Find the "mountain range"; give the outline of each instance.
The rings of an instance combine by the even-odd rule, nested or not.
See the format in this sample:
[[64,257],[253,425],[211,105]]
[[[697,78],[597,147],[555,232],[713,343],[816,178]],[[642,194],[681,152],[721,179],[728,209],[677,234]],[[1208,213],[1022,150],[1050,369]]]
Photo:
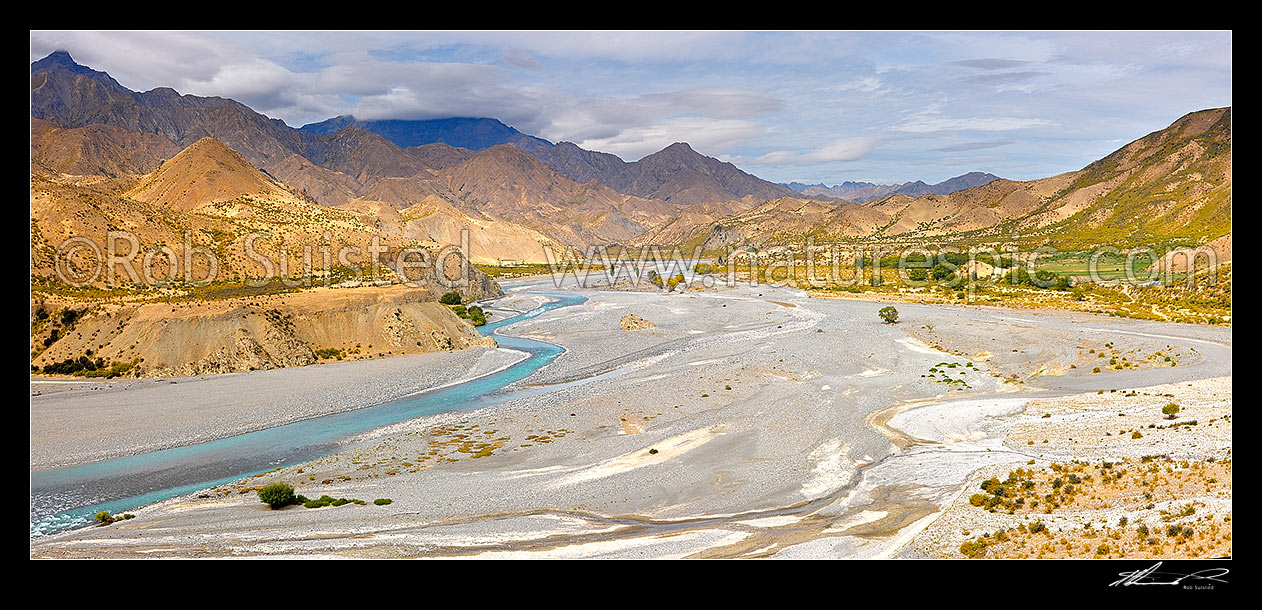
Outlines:
[[55,236],[109,226],[151,227],[155,238],[171,239],[170,226],[190,228],[229,251],[240,247],[241,219],[264,224],[301,242],[337,226],[340,240],[383,231],[392,245],[451,243],[463,228],[474,234],[471,256],[477,262],[544,260],[541,245],[578,249],[595,244],[725,245],[752,244],[803,236],[913,240],[953,236],[986,239],[1017,234],[1040,243],[1133,245],[1156,239],[1203,244],[1230,234],[1230,108],[1197,111],[1081,170],[1023,183],[976,171],[933,185],[918,181],[895,185],[847,182],[833,186],[771,183],[678,142],[634,162],[565,142],[554,144],[488,118],[361,121],[347,115],[295,129],[231,99],[182,95],[167,87],[136,93],[59,51],[31,64],[32,250],[38,264]]
[[957,191],[981,186],[1000,178],[992,174],[981,172],[971,172],[931,185],[919,180],[896,185],[883,185],[867,182],[846,181],[831,187],[821,183],[812,185],[794,182],[785,185],[800,193],[812,197],[834,197],[858,203],[863,203],[893,195],[901,195],[916,197],[932,194],[945,195]]

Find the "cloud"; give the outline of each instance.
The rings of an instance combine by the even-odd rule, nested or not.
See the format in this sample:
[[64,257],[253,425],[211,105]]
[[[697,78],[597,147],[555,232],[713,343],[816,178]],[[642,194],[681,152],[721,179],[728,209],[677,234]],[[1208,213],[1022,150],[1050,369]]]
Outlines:
[[960,152],[993,148],[1004,146],[1016,143],[1016,140],[989,140],[984,141],[969,142],[932,149],[936,152]]
[[739,89],[709,88],[700,88],[661,94],[646,95],[639,98],[650,103],[659,101],[678,110],[703,113],[717,118],[743,118],[777,112],[783,108],[783,103],[777,99],[761,92]]
[[750,140],[768,135],[768,131],[749,121],[712,119],[701,117],[679,117],[666,120],[652,125],[631,127],[622,130],[610,137],[584,140],[575,143],[586,149],[612,153],[626,160],[631,161],[660,150],[676,142],[687,142],[699,153],[712,156],[727,148]]
[[511,66],[532,70],[538,70],[543,68],[543,65],[534,54],[527,50],[518,48],[514,48],[509,50],[501,57],[504,63]]
[[365,61],[354,65],[342,65],[322,71],[317,89],[321,91],[350,91],[359,97],[357,103],[351,104],[347,112],[361,119],[399,119],[420,120],[456,116],[493,117],[523,129],[535,129],[547,123],[541,116],[551,96],[550,92],[516,86],[505,68],[480,64],[426,62],[398,65],[372,61]]
[[838,92],[856,91],[866,93],[874,93],[880,91],[882,83],[881,79],[875,76],[866,76],[854,80],[830,86],[824,88],[825,91]]
[[1003,72],[983,74],[978,74],[952,79],[957,82],[976,84],[1000,84],[1024,82],[1042,76],[1048,76],[1051,72],[1041,71],[1032,71]]
[[1019,67],[1030,63],[1029,61],[1008,59],[988,58],[979,59],[959,60],[951,63],[968,67],[987,70],[998,70]]
[[757,165],[785,165],[794,163],[801,155],[790,151],[774,151],[763,155],[755,159],[753,163]]
[[893,127],[893,130],[910,133],[929,133],[945,131],[1006,131],[1051,125],[1055,123],[1044,119],[1000,116],[992,117],[947,117],[934,107],[910,115],[901,123]]
[[959,157],[948,157],[939,159],[914,161],[913,164],[922,165],[945,166],[951,167],[960,166],[984,167],[998,162],[1005,161],[1005,157],[994,155],[987,156]]
[[[536,134],[552,141],[593,142],[608,142],[631,155],[642,155],[659,149],[644,151],[645,144],[631,144],[644,137],[646,142],[657,140],[654,134],[672,126],[676,129],[697,129],[703,133],[751,133],[748,118],[777,111],[783,106],[779,100],[755,91],[738,89],[698,88],[671,92],[648,94],[625,98],[579,97],[555,89],[548,92]],[[619,151],[600,149],[622,156]],[[760,129],[756,135],[763,135],[767,131]],[[682,140],[677,138],[666,143]]]
[[873,137],[853,137],[833,141],[818,149],[803,153],[797,153],[789,151],[776,151],[762,155],[753,161],[756,165],[776,165],[842,162],[854,161],[863,158],[875,149],[881,140]]
[[591,59],[605,59],[624,62],[696,60],[726,56],[753,34],[733,31],[555,31],[513,32],[505,31],[428,33],[429,45],[459,42],[493,46],[506,46],[527,49],[540,56],[549,57]]

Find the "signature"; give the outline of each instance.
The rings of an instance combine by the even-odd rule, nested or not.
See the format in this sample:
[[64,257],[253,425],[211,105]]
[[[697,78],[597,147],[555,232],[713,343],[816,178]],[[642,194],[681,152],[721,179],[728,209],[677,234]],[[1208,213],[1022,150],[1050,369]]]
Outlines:
[[1163,563],[1159,562],[1146,569],[1119,573],[1120,579],[1110,584],[1110,586],[1153,585],[1180,585],[1186,580],[1195,580],[1227,583],[1219,577],[1225,576],[1230,571],[1225,568],[1212,568],[1188,574],[1181,574],[1170,572],[1158,572],[1157,570]]

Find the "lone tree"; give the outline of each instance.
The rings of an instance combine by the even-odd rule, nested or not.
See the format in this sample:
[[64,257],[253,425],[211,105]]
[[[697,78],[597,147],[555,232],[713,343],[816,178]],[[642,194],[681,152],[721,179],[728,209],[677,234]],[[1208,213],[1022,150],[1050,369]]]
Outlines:
[[439,300],[441,304],[454,305],[461,304],[462,300],[460,294],[455,291],[451,291],[442,295]]
[[878,311],[883,322],[890,324],[897,323],[898,311],[892,306],[887,306]]
[[1176,414],[1180,411],[1180,407],[1177,403],[1171,402],[1165,405],[1162,409],[1163,414],[1167,415],[1166,419],[1176,419]]

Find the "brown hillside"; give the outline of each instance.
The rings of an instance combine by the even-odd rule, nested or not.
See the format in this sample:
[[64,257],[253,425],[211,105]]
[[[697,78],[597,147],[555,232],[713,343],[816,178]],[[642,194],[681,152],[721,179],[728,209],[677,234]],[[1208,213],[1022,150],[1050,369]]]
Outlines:
[[343,349],[344,357],[359,358],[438,351],[495,345],[493,339],[479,335],[474,328],[437,301],[432,291],[398,285],[380,288],[336,289],[326,288],[294,294],[175,305],[163,304],[103,306],[90,310],[69,335],[56,342],[32,361],[39,366],[90,353],[108,361],[126,362],[139,361],[139,376],[181,376],[226,373],[307,365],[317,362],[316,349]]
[[677,208],[664,202],[623,195],[595,181],[579,184],[512,146],[500,145],[480,151],[465,162],[437,173],[432,179],[415,181],[407,190],[412,197],[428,193],[447,201],[471,217],[497,219],[547,234],[558,241],[575,246],[600,243],[624,242],[645,231],[649,226],[666,221],[677,213]]
[[284,159],[267,167],[267,172],[276,179],[322,204],[332,206],[342,205],[355,198],[365,187],[349,175],[320,166],[299,155],[290,155]]
[[158,204],[182,211],[192,211],[212,202],[229,201],[248,195],[266,198],[293,199],[294,195],[277,182],[255,168],[239,154],[213,138],[203,138],[179,153],[141,181],[137,186],[126,193],[128,197],[144,202]]
[[31,137],[31,162],[58,173],[76,175],[98,175],[112,178],[145,174],[156,170],[165,160],[173,157],[181,151],[177,145],[158,135],[133,133],[119,128],[103,125],[92,125],[71,129],[63,129],[48,121],[32,118]]

